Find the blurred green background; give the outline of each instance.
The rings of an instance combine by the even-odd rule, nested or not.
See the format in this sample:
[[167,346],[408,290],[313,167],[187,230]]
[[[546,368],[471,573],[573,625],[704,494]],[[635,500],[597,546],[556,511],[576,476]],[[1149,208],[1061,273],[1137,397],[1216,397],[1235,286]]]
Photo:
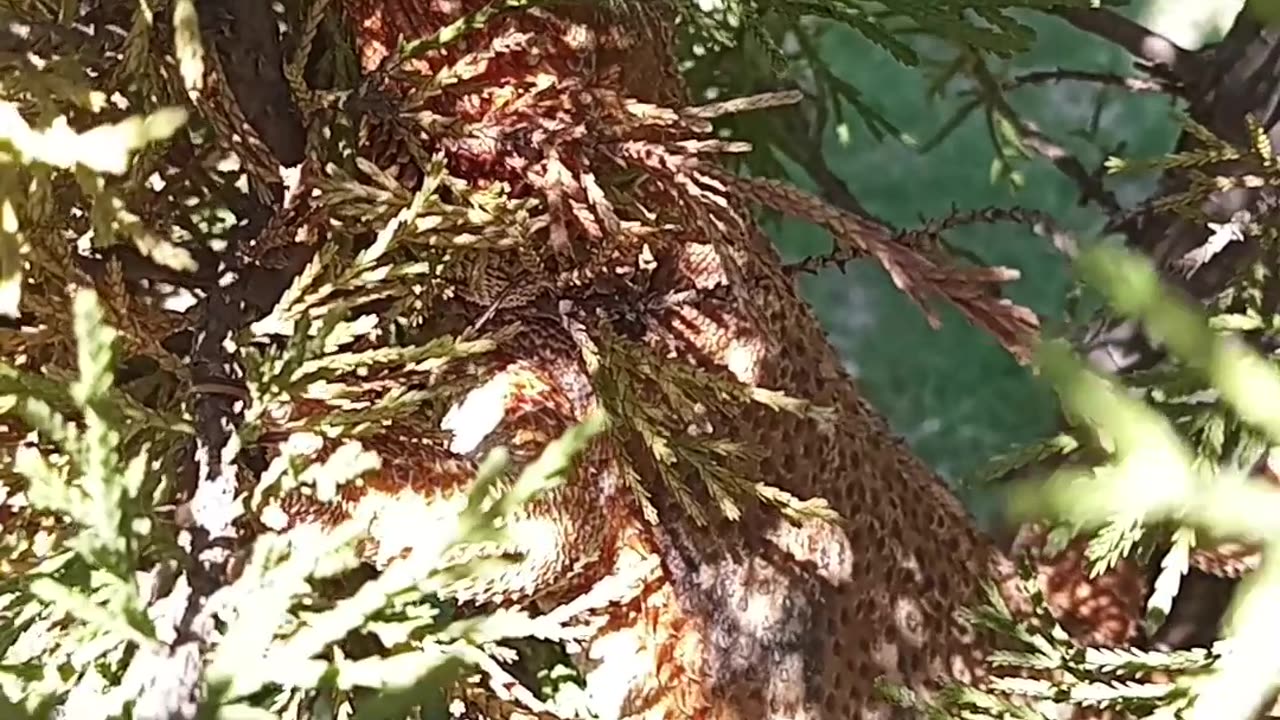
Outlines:
[[[1053,429],[1055,403],[1051,393],[993,343],[954,314],[944,314],[944,327],[935,333],[878,268],[860,264],[845,275],[832,271],[804,280],[804,291],[869,399],[887,415],[896,430],[953,485],[1014,445],[1044,437]],[[826,62],[901,130],[900,138],[873,139],[850,108],[847,126],[827,128],[823,151],[828,164],[872,213],[901,228],[960,209],[1017,206],[1050,212],[1062,226],[1085,236],[1099,229],[1104,219],[1096,209],[1078,207],[1078,190],[1045,160],[1016,164],[1022,176],[1019,188],[992,174],[996,155],[982,113],[974,113],[941,145],[924,154],[918,150],[964,102],[953,87],[941,99],[928,97],[927,79],[916,69],[906,68],[850,30],[830,30],[820,40]],[[1114,87],[1065,82],[1016,90],[1010,98],[1023,117],[1075,152],[1088,169],[1097,167],[1109,148],[1140,157],[1168,151],[1177,134],[1175,107],[1167,97],[1129,93]],[[1027,229],[1010,226],[977,226],[951,237],[989,263],[1014,266],[1024,273],[1008,295],[1045,316],[1061,317],[1069,280],[1064,262],[1047,241]],[[1129,57],[1115,47],[1049,18],[1028,18],[1039,34],[1034,50],[1010,63],[1013,73],[1060,68],[1123,72],[1132,65]],[[1122,11],[1183,45],[1194,48],[1222,36],[1241,6],[1240,0],[1151,0],[1135,3]],[[829,250],[827,234],[801,222],[771,221],[768,227],[788,259]],[[1149,181],[1109,182],[1125,205],[1133,204],[1151,190]],[[962,489],[967,503],[980,518],[988,514],[990,498]],[[791,178],[803,186],[810,185],[802,173]]]

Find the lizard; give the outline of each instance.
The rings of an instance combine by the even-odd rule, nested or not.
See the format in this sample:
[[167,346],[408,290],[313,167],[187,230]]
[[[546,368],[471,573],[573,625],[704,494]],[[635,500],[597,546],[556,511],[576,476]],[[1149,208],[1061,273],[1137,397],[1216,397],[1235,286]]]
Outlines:
[[[881,677],[927,692],[945,682],[979,680],[993,642],[962,616],[989,581],[1018,603],[1015,567],[976,527],[959,502],[862,397],[749,209],[758,202],[796,211],[833,229],[853,253],[870,254],[886,264],[898,285],[921,301],[940,295],[1017,349],[1028,322],[991,293],[992,275],[959,272],[889,240],[883,230],[822,209],[813,199],[776,185],[743,180],[719,169],[706,153],[735,149],[710,137],[709,117],[725,108],[685,108],[683,88],[672,66],[670,14],[658,3],[624,19],[592,8],[523,9],[492,19],[460,40],[399,64],[392,52],[408,39],[430,37],[483,6],[469,0],[347,0],[341,6],[352,24],[365,73],[384,79],[383,90],[449,121],[438,135],[407,139],[374,120],[366,129],[366,152],[410,167],[400,177],[415,181],[403,144],[429,146],[444,155],[451,171],[478,184],[501,183],[545,201],[547,233],[534,248],[538,268],[513,263],[507,282],[536,271],[542,292],[510,301],[490,296],[492,318],[532,323],[533,331],[508,340],[488,377],[454,408],[488,407],[496,437],[542,438],[602,401],[599,351],[611,347],[601,317],[625,315],[633,342],[656,359],[695,374],[833,409],[837,420],[825,425],[803,412],[779,412],[763,403],[704,408],[703,417],[675,417],[690,429],[764,451],[734,468],[749,486],[801,503],[823,498],[841,519],[791,518],[759,502],[735,509],[736,517],[690,518],[687,506],[663,483],[661,461],[636,425],[606,437],[607,449],[584,464],[569,485],[530,510],[529,521],[550,519],[551,541],[532,548],[514,576],[471,597],[490,602],[532,602],[583,591],[636,565],[655,560],[658,574],[625,602],[616,603],[582,654],[594,713],[601,718],[878,718],[892,715],[874,687]],[[475,451],[455,424],[450,457],[409,452],[391,431],[380,443],[397,461],[331,508],[300,501],[287,512],[295,525],[370,516],[363,508],[388,499],[443,512],[466,467],[456,456]],[[389,527],[370,548],[381,563],[406,549],[406,532]],[[605,282],[615,267],[600,257],[631,259],[640,270],[622,284]],[[609,192],[604,178],[629,173],[641,177],[624,192]],[[629,467],[653,499],[624,490]],[[397,72],[423,79],[452,74],[453,82],[416,85]],[[484,305],[463,294],[458,300],[475,318]]]

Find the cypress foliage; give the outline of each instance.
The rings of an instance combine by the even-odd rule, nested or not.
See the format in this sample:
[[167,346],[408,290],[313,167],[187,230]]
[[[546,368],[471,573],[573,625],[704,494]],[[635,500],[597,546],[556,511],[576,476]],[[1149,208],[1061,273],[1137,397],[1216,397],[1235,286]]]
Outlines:
[[[429,298],[466,287],[468,269],[454,249],[518,246],[539,229],[536,203],[451,175],[443,157],[415,157],[422,180],[415,193],[361,151],[356,109],[383,101],[365,94],[350,36],[336,5],[322,0],[281,2],[283,78],[307,125],[301,162],[281,174],[263,140],[245,133],[201,4],[188,0],[63,3],[3,0],[0,9],[0,285],[0,714],[7,718],[167,717],[157,686],[197,687],[205,718],[439,717],[452,699],[505,686],[513,705],[571,718],[589,713],[563,648],[581,638],[566,609],[463,612],[445,589],[501,570],[501,557],[449,562],[453,548],[512,546],[508,521],[520,508],[560,486],[593,438],[625,424],[673,460],[696,468],[719,512],[733,518],[745,494],[797,515],[829,517],[828,507],[727,475],[725,466],[752,457],[752,448],[677,443],[628,391],[639,382],[660,386],[670,403],[756,403],[830,423],[824,407],[652,362],[622,340],[602,351],[610,416],[594,415],[521,463],[499,448],[480,463],[456,521],[406,561],[375,575],[360,569],[357,529],[298,540],[270,532],[272,510],[290,491],[330,499],[384,462],[370,437],[396,423],[430,435],[463,376],[504,340],[500,330],[431,335]],[[1073,425],[1052,440],[999,459],[986,479],[1001,478],[1051,458],[1071,468],[1014,493],[1018,517],[1052,519],[1061,539],[1087,533],[1094,572],[1106,572],[1124,557],[1159,557],[1147,621],[1156,626],[1168,613],[1186,570],[1236,540],[1238,574],[1249,571],[1221,645],[1192,650],[1076,647],[1031,583],[1032,614],[1016,617],[995,595],[973,618],[1011,641],[990,663],[1011,671],[986,689],[958,686],[928,702],[886,684],[886,695],[931,717],[1050,717],[1062,703],[1144,714],[1247,717],[1280,682],[1275,652],[1276,492],[1251,478],[1260,455],[1280,443],[1280,377],[1259,347],[1280,323],[1269,294],[1277,232],[1267,205],[1223,223],[1182,269],[1193,273],[1238,235],[1252,238],[1266,251],[1239,266],[1203,309],[1181,299],[1145,260],[1101,243],[1077,258],[1082,278],[1119,315],[1139,320],[1169,351],[1167,361],[1118,382],[1087,369],[1061,341],[1041,345],[1037,367],[1058,390]],[[807,100],[825,109],[851,107],[876,132],[894,129],[863,93],[826,71],[810,40],[830,23],[851,27],[904,64],[919,66],[921,37],[954,53],[939,83],[968,82],[977,89],[971,106],[1011,131],[999,136],[1024,149],[1040,138],[1016,117],[990,64],[1031,47],[1030,12],[1088,12],[1088,2],[957,0],[881,4],[850,0],[679,0],[681,70],[694,91],[739,95],[801,79]],[[1266,127],[1250,116],[1247,144],[1234,143],[1189,118],[1184,125],[1195,146],[1151,160],[1114,159],[1110,173],[1177,173],[1186,185],[1142,209],[1204,224],[1206,198],[1230,188],[1275,188],[1280,180]],[[775,151],[801,156],[782,128],[792,109],[716,119],[724,134],[755,144],[742,169],[767,176],[780,170]],[[293,228],[324,239],[309,259],[270,255],[289,243],[271,235],[301,198],[330,212],[327,226]],[[454,42],[501,14],[557,4],[507,0],[399,50],[405,59]],[[896,240],[925,246],[963,223],[1013,221],[1044,228],[1049,218],[992,208],[903,233]],[[214,539],[193,476],[224,477],[237,499]],[[209,651],[183,667],[183,610],[197,596]],[[611,12],[651,13],[647,0],[598,0]],[[250,247],[273,260],[260,268],[237,266],[236,251]],[[226,587],[207,587],[215,569],[235,577]]]

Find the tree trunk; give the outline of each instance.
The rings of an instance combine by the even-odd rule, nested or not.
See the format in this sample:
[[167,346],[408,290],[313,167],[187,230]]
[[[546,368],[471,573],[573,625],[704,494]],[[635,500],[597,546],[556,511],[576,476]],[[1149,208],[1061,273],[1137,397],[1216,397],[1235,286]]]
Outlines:
[[[587,647],[589,692],[599,717],[834,718],[888,717],[889,709],[877,699],[873,684],[882,676],[922,691],[979,677],[990,640],[962,621],[960,611],[978,601],[980,584],[988,580],[1012,588],[1012,567],[978,530],[962,506],[865,401],[745,204],[697,155],[708,143],[695,114],[677,114],[685,97],[670,54],[671,14],[659,3],[648,1],[611,13],[588,6],[519,11],[494,17],[457,40],[421,54],[405,66],[420,78],[477,58],[486,64],[476,75],[432,93],[418,93],[418,110],[452,119],[439,134],[416,138],[429,153],[442,152],[451,173],[478,188],[505,182],[513,196],[538,196],[550,210],[547,236],[529,239],[536,259],[510,268],[540,266],[553,278],[591,276],[589,287],[559,282],[546,297],[508,311],[542,328],[573,322],[571,309],[586,307],[627,327],[658,363],[681,366],[835,408],[833,424],[755,404],[706,408],[703,417],[690,417],[650,396],[671,423],[746,446],[758,460],[733,465],[748,483],[772,485],[800,499],[825,498],[845,522],[842,528],[817,518],[792,523],[764,505],[747,506],[740,521],[695,522],[667,487],[652,453],[636,432],[616,434],[617,452],[637,470],[659,513],[655,524],[634,495],[612,493],[596,466],[578,480],[601,486],[599,506],[573,508],[564,518],[610,515],[610,535],[600,552],[565,546],[563,553],[583,553],[587,582],[620,573],[650,555],[660,558],[660,577],[631,605],[614,609],[611,622]],[[402,41],[428,37],[486,4],[475,0],[344,0],[366,74],[382,76],[380,90],[396,96],[412,94],[412,84],[378,72]],[[369,119],[366,152],[407,166],[392,119]],[[547,364],[555,329],[522,335],[502,352],[534,367]],[[643,257],[648,270],[598,292],[611,259]],[[611,339],[580,321],[591,345],[607,346]],[[618,230],[630,221],[662,229],[646,235]],[[602,395],[597,375],[587,394]],[[579,357],[575,373],[591,375]]]
[[[985,643],[958,619],[959,610],[976,600],[980,581],[1008,579],[1009,568],[942,484],[891,432],[884,421],[862,398],[767,240],[733,196],[727,209],[689,207],[702,201],[647,167],[654,179],[650,208],[679,228],[670,242],[655,246],[657,268],[649,292],[659,297],[696,289],[706,295],[687,304],[646,313],[640,320],[652,352],[731,374],[744,384],[774,389],[838,409],[839,418],[830,431],[809,420],[755,406],[712,423],[723,436],[764,452],[752,481],[773,484],[801,498],[825,497],[848,523],[843,533],[818,520],[794,527],[770,512],[755,511],[736,524],[719,523],[706,530],[684,520],[672,499],[659,496],[662,521],[649,526],[632,505],[632,528],[661,556],[664,579],[674,591],[678,619],[663,619],[697,638],[682,644],[702,657],[674,659],[693,688],[657,687],[647,678],[640,685],[655,696],[679,696],[711,717],[829,718],[874,717],[886,711],[874,699],[873,682],[883,675],[921,689],[946,679],[966,680],[978,674]],[[530,65],[566,80],[665,105],[683,95],[662,39],[670,19],[650,10],[649,23],[614,24],[602,16],[586,18],[602,43],[616,41],[596,52],[516,61],[484,78],[489,87],[520,84]],[[366,70],[405,37],[428,37],[472,3],[433,3],[421,14],[394,3],[347,4],[358,28]],[[460,46],[421,61],[433,69],[492,38],[525,29],[545,33],[547,20],[521,15],[491,22]],[[611,158],[584,138],[558,147],[559,152],[603,172]],[[620,708],[596,708],[607,715],[627,715],[662,697],[633,697]],[[586,114],[574,92],[559,97],[568,114]],[[601,646],[638,629],[614,626],[597,641]],[[532,148],[527,166],[536,166],[544,147]],[[650,465],[646,487],[662,488]],[[468,179],[479,182],[496,178],[474,170]],[[517,149],[498,146],[491,161]],[[563,263],[548,246],[546,264]],[[701,214],[721,213],[720,222],[707,222]],[[668,673],[658,659],[657,679]],[[657,716],[677,715],[669,705]]]

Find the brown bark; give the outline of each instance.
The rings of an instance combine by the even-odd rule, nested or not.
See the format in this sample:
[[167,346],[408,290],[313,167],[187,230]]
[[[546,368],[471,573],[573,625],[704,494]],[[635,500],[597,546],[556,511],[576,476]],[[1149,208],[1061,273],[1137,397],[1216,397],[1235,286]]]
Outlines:
[[[759,477],[799,496],[826,496],[851,521],[843,537],[832,537],[817,525],[794,531],[767,515],[750,515],[746,525],[716,528],[717,539],[680,521],[668,502],[659,528],[634,522],[642,547],[660,549],[670,587],[650,598],[677,597],[681,612],[654,619],[693,638],[680,651],[703,656],[683,663],[687,679],[702,686],[718,714],[749,717],[771,708],[782,716],[856,716],[868,706],[871,680],[882,671],[921,686],[970,672],[982,647],[948,616],[971,598],[976,578],[1007,577],[1008,566],[973,529],[963,510],[864,404],[788,279],[778,272],[776,255],[754,227],[741,236],[711,238],[703,232],[660,257],[668,269],[655,291],[677,292],[690,286],[727,283],[725,250],[709,240],[725,241],[752,290],[753,312],[738,303],[709,299],[647,318],[654,348],[697,356],[706,367],[728,369],[747,381],[836,405],[845,418],[834,434],[826,435],[802,421],[756,410],[731,421],[732,437],[768,450]],[[1239,132],[1240,109],[1257,109],[1271,128],[1275,91],[1262,81],[1275,59],[1269,35],[1243,20],[1206,70],[1204,58],[1166,44],[1144,42],[1150,35],[1099,10],[1066,15],[1072,23],[1153,56],[1145,58],[1198,94],[1192,115],[1228,137]],[[602,41],[587,65],[552,67],[564,77],[586,78],[625,93],[671,106],[682,98],[661,27],[646,13],[620,28],[592,21]],[[400,40],[427,35],[476,4],[446,0],[353,2],[347,5],[360,32],[365,70],[372,70]],[[1144,216],[1121,226],[1139,245],[1165,256],[1199,237]],[[450,159],[456,169],[468,162],[475,180],[523,180],[518,170],[475,166],[476,157],[455,147]],[[1220,210],[1256,204],[1258,192],[1222,193]],[[1132,605],[1137,575],[1129,571],[1118,580],[1119,603]],[[688,210],[670,195],[661,199],[667,218],[689,222]],[[1113,622],[1109,638],[1133,633],[1132,618]],[[281,117],[250,113],[252,120],[278,128]],[[525,19],[514,25],[544,31],[553,25]],[[436,60],[479,46],[466,40]],[[1076,568],[1075,557],[1065,557],[1049,570]],[[1210,288],[1222,275],[1208,271],[1199,280]],[[506,68],[493,71],[486,80],[500,85]],[[418,65],[421,72],[440,65],[429,59]],[[1228,253],[1220,261],[1227,266],[1240,259]],[[769,678],[760,677],[760,667],[774,670]],[[833,583],[825,575],[844,573]]]
[[[834,427],[752,405],[736,415],[711,415],[715,431],[763,454],[748,476],[803,498],[825,497],[847,522],[842,531],[818,520],[792,525],[765,509],[752,508],[741,521],[700,528],[683,516],[636,442],[626,448],[656,498],[661,520],[650,526],[634,503],[625,504],[621,545],[661,555],[663,577],[655,596],[673,605],[624,616],[597,641],[596,648],[650,626],[642,641],[672,643],[668,658],[652,646],[641,649],[656,677],[637,678],[621,707],[597,707],[602,713],[658,717],[775,718],[883,717],[887,712],[872,687],[879,676],[923,690],[980,676],[989,640],[959,619],[961,610],[977,601],[981,581],[1010,581],[1012,570],[937,477],[917,459],[861,397],[766,237],[757,228],[739,198],[688,177],[664,142],[681,136],[680,126],[629,133],[619,125],[625,96],[663,104],[683,96],[666,44],[670,20],[649,7],[620,21],[595,12],[517,13],[491,21],[462,40],[414,60],[413,72],[432,73],[467,54],[527,31],[549,39],[538,49],[495,56],[476,81],[428,100],[431,110],[487,128],[484,138],[458,133],[423,140],[446,153],[452,171],[478,185],[507,181],[516,193],[539,193],[556,202],[545,168],[557,161],[574,174],[596,173],[612,200],[622,197],[609,183],[618,164],[649,175],[628,202],[613,207],[625,221],[642,205],[678,229],[650,240],[657,269],[648,280],[647,295],[660,297],[692,292],[695,300],[674,306],[613,307],[637,315],[643,340],[656,355],[834,407],[840,415]],[[409,37],[427,37],[482,3],[440,0],[346,3],[367,71],[382,66],[390,50]],[[543,264],[561,273],[590,267],[591,233],[570,221],[557,249],[553,232],[538,251]],[[555,77],[555,101],[500,111],[492,99],[502,88],[526,86],[533,72]],[[557,40],[576,33],[564,18],[584,20],[597,44],[592,50]],[[540,348],[510,348],[537,363]],[[580,121],[594,136],[568,129]],[[389,81],[388,92],[405,92]]]

